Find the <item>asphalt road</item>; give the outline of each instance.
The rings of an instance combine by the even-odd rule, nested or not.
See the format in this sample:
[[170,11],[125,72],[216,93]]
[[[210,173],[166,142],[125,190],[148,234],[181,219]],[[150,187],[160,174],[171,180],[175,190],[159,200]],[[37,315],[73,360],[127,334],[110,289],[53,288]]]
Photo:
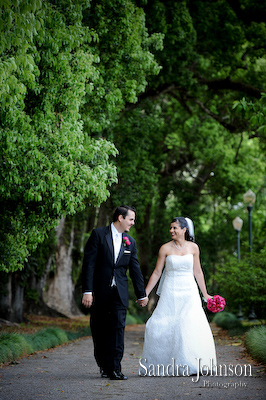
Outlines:
[[[196,376],[185,377],[181,376],[149,377],[139,377],[138,372],[139,361],[142,352],[144,325],[127,326],[125,340],[125,352],[123,360],[123,373],[129,377],[127,381],[113,381],[101,378],[93,356],[93,345],[91,337],[82,339],[44,352],[39,352],[21,360],[16,364],[5,366],[0,369],[0,400],[34,400],[41,399],[48,400],[52,399],[77,400],[81,399],[92,400],[102,400],[106,399],[115,400],[180,400],[187,399],[218,400],[232,399],[237,400],[266,400],[266,381],[265,368],[245,356],[244,349],[236,343],[228,343],[215,339],[218,360],[217,364],[223,366],[222,373],[215,376],[200,376],[198,382]],[[225,376],[225,365],[228,372],[231,376]],[[248,375],[251,369],[252,376],[245,375],[245,367]],[[229,369],[230,364],[233,375]]]

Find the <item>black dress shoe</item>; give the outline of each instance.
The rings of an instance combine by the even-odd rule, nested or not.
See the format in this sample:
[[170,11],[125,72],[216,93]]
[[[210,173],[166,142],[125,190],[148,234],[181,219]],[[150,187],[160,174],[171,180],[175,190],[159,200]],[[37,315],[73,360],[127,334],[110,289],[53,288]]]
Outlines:
[[110,375],[110,379],[113,380],[126,380],[128,379],[127,376],[125,376],[122,372],[118,371],[112,371]]
[[104,378],[109,378],[110,376],[104,369],[100,369],[101,377]]

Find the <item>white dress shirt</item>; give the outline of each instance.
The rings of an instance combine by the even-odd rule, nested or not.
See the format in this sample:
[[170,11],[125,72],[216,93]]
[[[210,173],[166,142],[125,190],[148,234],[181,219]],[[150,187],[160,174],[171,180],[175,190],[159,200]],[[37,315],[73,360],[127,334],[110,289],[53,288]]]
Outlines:
[[114,260],[116,263],[119,254],[122,242],[122,233],[118,232],[113,223],[111,225],[111,231],[113,240],[114,250]]
[[[118,232],[113,223],[111,225],[111,231],[113,240],[114,252],[114,261],[116,262],[121,248],[122,240],[122,233]],[[111,287],[116,286],[115,276],[113,276],[112,280]]]

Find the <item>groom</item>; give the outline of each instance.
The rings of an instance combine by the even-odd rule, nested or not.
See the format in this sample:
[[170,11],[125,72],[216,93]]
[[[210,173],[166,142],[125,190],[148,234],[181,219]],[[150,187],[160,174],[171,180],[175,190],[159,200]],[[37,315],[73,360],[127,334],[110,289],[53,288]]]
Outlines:
[[145,307],[148,301],[144,287],[144,283],[137,255],[137,249],[135,240],[126,234],[135,223],[135,208],[123,205],[114,210],[113,222],[110,226],[94,229],[85,247],[82,271],[83,291],[83,297],[82,302],[85,307],[91,308],[91,329],[94,346],[94,355],[101,372],[101,377],[108,377],[113,380],[124,380],[128,378],[121,371],[121,362],[124,350],[124,330],[129,297],[128,291],[127,268],[132,280],[138,304]]

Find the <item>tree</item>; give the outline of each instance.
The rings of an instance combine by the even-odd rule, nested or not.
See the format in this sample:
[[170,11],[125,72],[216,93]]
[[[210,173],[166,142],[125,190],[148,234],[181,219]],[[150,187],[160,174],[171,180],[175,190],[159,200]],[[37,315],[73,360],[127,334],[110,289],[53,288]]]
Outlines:
[[[84,135],[84,152],[90,152],[90,145],[99,147],[85,164],[91,166],[90,175],[93,181],[96,167],[102,185],[94,192],[87,193],[71,207],[59,199],[60,207],[55,219],[51,211],[52,192],[47,192],[47,208],[43,211],[54,221],[63,215],[70,214],[82,208],[86,198],[91,210],[97,202],[101,207],[94,210],[95,217],[87,232],[95,225],[108,223],[114,207],[119,203],[126,202],[137,206],[137,223],[135,229],[141,261],[147,279],[152,268],[160,245],[169,239],[168,227],[172,217],[178,215],[188,215],[195,221],[196,239],[200,244],[204,269],[209,283],[216,284],[212,278],[218,265],[222,265],[228,254],[234,251],[235,237],[231,222],[238,212],[244,216],[242,194],[250,187],[257,195],[256,214],[264,217],[265,169],[264,95],[265,89],[265,1],[193,0],[160,0],[74,1],[67,0],[42,3],[34,3],[37,11],[33,15],[40,22],[38,36],[32,33],[34,51],[27,50],[36,64],[32,89],[27,86],[27,95],[21,94],[25,102],[19,112],[23,112],[30,120],[25,131],[35,128],[41,138],[40,131],[54,132],[63,140],[62,129],[67,121],[80,127],[78,138]],[[265,230],[260,218],[254,215],[257,252],[265,239]],[[29,215],[33,216],[32,210],[39,212],[40,203],[35,200],[28,205]],[[119,153],[115,161],[118,179],[115,183],[115,170],[111,163],[116,147]],[[82,94],[76,103],[75,90],[78,76]],[[114,184],[109,188],[111,195],[106,202],[107,195],[100,197],[110,182]],[[81,261],[77,261],[72,272],[77,277]],[[74,178],[71,182],[74,199],[77,195]],[[75,57],[88,58],[83,66]],[[61,93],[66,93],[65,102],[61,104]],[[247,241],[247,232],[243,232],[243,242]],[[78,103],[78,117],[73,110]],[[71,149],[77,151],[77,140]],[[57,141],[52,150],[52,155],[58,145]],[[58,182],[65,173],[61,170]],[[57,168],[55,161],[50,168]],[[78,249],[80,260],[83,253]],[[35,184],[34,193],[39,193]],[[31,154],[29,145],[26,151]],[[107,171],[101,167],[107,165]],[[162,35],[164,47],[162,52]]]
[[[112,160],[118,153],[113,143],[101,137],[101,132],[124,106],[126,102],[136,101],[138,94],[145,89],[147,74],[158,74],[160,68],[149,48],[162,46],[162,35],[148,36],[143,11],[127,0],[95,2],[87,0],[53,0],[46,2],[41,1],[18,0],[1,5],[0,29],[4,32],[1,38],[1,127],[1,179],[0,183],[1,203],[0,221],[3,228],[1,232],[1,271],[10,272],[27,267],[30,272],[34,263],[29,257],[37,247],[58,224],[62,220],[84,209],[86,205],[97,206],[108,198],[110,186],[117,181],[116,168]],[[56,274],[48,282],[49,304],[53,303],[51,293],[52,285],[58,289],[59,271],[69,265],[67,279],[70,292],[67,315],[73,304],[72,260],[66,263],[64,257],[56,257]],[[61,236],[61,247],[57,248],[58,256],[65,248],[65,253],[70,255],[74,240],[74,225],[69,247]],[[23,298],[23,277],[14,281],[14,285],[20,287]],[[34,290],[41,294],[45,280],[42,275],[42,288],[37,281]],[[37,267],[47,275],[46,264]],[[11,307],[12,299],[8,299],[7,309]],[[59,306],[58,311],[62,312],[63,308]]]
[[[144,254],[144,268],[146,276],[154,266],[154,258],[160,245],[169,238],[167,228],[174,215],[190,215],[196,224],[196,238],[201,245],[203,266],[209,280],[217,265],[223,262],[225,253],[234,251],[235,238],[231,222],[237,211],[243,213],[242,195],[250,186],[257,194],[265,192],[265,174],[264,151],[265,141],[263,116],[265,112],[260,109],[260,121],[249,115],[263,102],[265,87],[265,4],[252,1],[245,2],[217,1],[136,1],[137,5],[144,9],[150,34],[159,31],[165,34],[164,51],[156,51],[156,58],[162,66],[159,77],[149,77],[149,84],[135,105],[127,105],[124,115],[104,133],[107,138],[113,138],[121,155],[117,160],[119,183],[112,188],[111,202],[117,199],[127,199],[137,205],[139,211],[136,229],[140,254]],[[248,114],[242,113],[233,105],[244,97],[253,104]],[[256,235],[261,244],[265,234],[260,224]],[[148,128],[145,122],[147,114],[152,123]],[[153,143],[147,146],[146,131]],[[124,140],[120,140],[122,131],[128,134]],[[145,148],[145,163],[140,153],[144,153]],[[130,174],[129,164],[134,174]]]
[[[62,214],[72,214],[84,206],[84,199],[90,197],[95,206],[108,196],[107,185],[116,180],[115,168],[108,160],[109,156],[117,154],[114,145],[104,140],[93,140],[84,135],[79,109],[84,102],[85,87],[88,81],[93,80],[97,74],[93,65],[95,57],[85,48],[95,35],[87,29],[80,26],[81,12],[77,13],[71,24],[67,25],[64,16],[49,3],[22,1],[3,10],[2,23],[5,33],[2,38],[2,51],[1,74],[2,78],[1,115],[1,224],[4,228],[1,232],[1,270],[12,271],[21,268],[28,255],[44,238],[47,231],[56,226]],[[13,18],[18,24],[12,24]]]
[[[2,79],[1,94],[1,175],[0,190],[2,198],[0,221],[4,228],[1,232],[1,270],[8,271],[21,269],[28,256],[44,239],[47,232],[56,226],[62,216],[71,215],[85,207],[86,202],[96,206],[108,198],[108,187],[116,181],[116,169],[110,157],[115,156],[117,152],[113,144],[101,138],[93,138],[93,133],[101,130],[109,122],[110,115],[120,110],[126,101],[134,101],[137,94],[145,88],[147,73],[156,73],[160,70],[148,48],[155,38],[150,39],[146,31],[143,13],[129,1],[103,2],[99,5],[89,1],[78,0],[74,2],[70,0],[49,2],[23,0],[2,6],[1,26],[4,33],[1,38],[1,75]],[[107,22],[113,12],[117,17],[128,36],[122,36],[115,26],[106,33]],[[116,54],[107,52],[115,43],[119,43],[121,58],[114,62]],[[134,59],[130,67],[125,60],[125,54]],[[136,16],[138,20],[138,29],[131,35]],[[95,20],[99,22],[98,33],[92,28]]]

